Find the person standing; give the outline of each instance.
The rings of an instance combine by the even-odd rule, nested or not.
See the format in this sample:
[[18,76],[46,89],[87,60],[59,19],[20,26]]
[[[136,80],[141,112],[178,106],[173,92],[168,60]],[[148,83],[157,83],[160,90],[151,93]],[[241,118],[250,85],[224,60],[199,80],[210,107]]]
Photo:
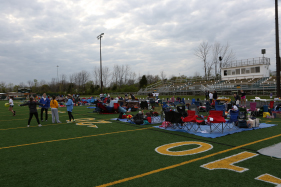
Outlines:
[[67,123],[71,123],[71,120],[72,118],[74,123],[75,121],[75,120],[72,114],[73,106],[73,102],[71,98],[71,96],[69,93],[67,96],[68,100],[66,104],[67,109],[69,118],[69,122],[68,120]]
[[246,94],[242,89],[241,92],[241,107],[243,107],[243,103],[245,108],[246,108]]
[[56,101],[56,97],[54,96],[52,96],[52,102],[51,100],[50,104],[52,115],[52,123],[56,123],[55,122],[56,119],[57,123],[61,123],[59,119],[58,108],[58,102]]
[[211,92],[210,91],[209,96],[210,103],[212,103],[213,97],[213,93]]
[[30,123],[33,116],[33,115],[35,116],[39,127],[41,127],[42,126],[39,121],[37,109],[37,107],[36,109],[37,105],[41,105],[42,106],[43,104],[33,101],[33,97],[30,97],[30,101],[29,101],[26,103],[20,105],[20,106],[24,106],[28,105],[29,107],[30,113],[27,127],[30,127]]
[[9,106],[8,110],[12,112],[13,114],[14,117],[16,112],[13,110],[14,105],[13,102],[13,96],[9,96]]
[[45,121],[49,120],[48,119],[48,110],[50,107],[50,102],[49,98],[46,97],[46,93],[44,93],[42,97],[39,102],[39,103],[43,104],[41,110],[41,121],[43,121],[43,114],[45,110]]
[[217,97],[217,93],[218,92],[214,91],[213,98],[215,101],[217,100],[218,96]]
[[206,102],[208,99],[208,95],[209,97],[208,91],[205,91]]
[[240,99],[239,95],[235,94],[234,93],[234,97],[236,106],[238,106],[238,108],[240,103]]

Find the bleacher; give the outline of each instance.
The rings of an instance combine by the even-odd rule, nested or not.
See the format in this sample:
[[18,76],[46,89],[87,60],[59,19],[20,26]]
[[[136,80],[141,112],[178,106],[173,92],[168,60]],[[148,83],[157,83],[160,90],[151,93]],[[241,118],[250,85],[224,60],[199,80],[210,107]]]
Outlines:
[[223,80],[225,81],[219,80],[204,80],[200,79],[196,80],[192,79],[182,79],[168,80],[164,82],[163,81],[159,81],[155,83],[148,86],[144,91],[140,89],[139,93],[149,93],[156,92],[161,93],[182,92],[180,93],[187,92],[191,92],[196,93],[201,92],[201,94],[206,91],[214,90],[227,91],[237,90],[237,88],[240,88],[246,90],[256,90],[262,88],[268,88],[272,87],[275,83],[276,77],[272,76],[271,77],[255,78],[236,79],[232,80]]

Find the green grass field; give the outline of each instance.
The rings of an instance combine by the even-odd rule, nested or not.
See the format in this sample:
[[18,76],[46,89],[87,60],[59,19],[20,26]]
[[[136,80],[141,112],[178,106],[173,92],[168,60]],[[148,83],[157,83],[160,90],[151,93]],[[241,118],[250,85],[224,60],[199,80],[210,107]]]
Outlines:
[[[142,126],[109,120],[119,115],[103,115],[91,113],[92,109],[87,109],[86,106],[74,107],[73,114],[76,119],[76,123],[65,123],[68,118],[65,108],[59,108],[61,124],[51,124],[51,114],[47,122],[42,122],[43,127],[38,127],[35,118],[31,121],[31,127],[27,128],[27,122],[29,115],[28,107],[20,107],[16,103],[14,108],[18,114],[14,117],[4,105],[5,101],[0,101],[0,108],[0,172],[0,186],[29,186],[35,187],[55,186],[62,187],[77,186],[81,187],[96,186],[196,186],[220,186],[224,187],[231,186],[255,187],[260,186],[277,186],[271,183],[254,179],[264,174],[269,174],[277,178],[266,177],[262,179],[274,182],[280,181],[281,175],[281,160],[261,155],[255,152],[260,149],[281,142],[281,119],[265,119],[261,121],[279,125],[269,128],[242,132],[214,139],[205,138],[186,133],[169,131],[153,128],[151,124]],[[157,153],[154,148],[167,144],[192,140],[194,144],[171,148],[169,151],[174,152],[194,149],[193,154],[182,156],[171,156]],[[195,150],[201,143],[207,143],[213,148],[200,153]],[[220,169],[210,170],[200,166],[213,162],[213,166]],[[227,157],[231,158],[218,162],[214,162]],[[93,127],[95,124],[98,128]]]

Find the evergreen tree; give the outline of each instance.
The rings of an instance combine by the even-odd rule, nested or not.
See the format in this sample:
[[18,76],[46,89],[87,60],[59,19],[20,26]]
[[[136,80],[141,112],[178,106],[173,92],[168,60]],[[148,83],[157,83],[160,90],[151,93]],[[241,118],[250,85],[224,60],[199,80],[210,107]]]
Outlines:
[[145,75],[143,75],[139,83],[140,87],[141,88],[145,87],[147,84],[147,79]]

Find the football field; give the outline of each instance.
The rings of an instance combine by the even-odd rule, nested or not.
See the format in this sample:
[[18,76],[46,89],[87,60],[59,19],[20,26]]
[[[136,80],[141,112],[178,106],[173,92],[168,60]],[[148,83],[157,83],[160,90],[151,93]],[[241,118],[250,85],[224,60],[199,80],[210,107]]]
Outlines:
[[[201,186],[230,187],[239,186],[243,187],[274,186],[281,182],[281,160],[259,154],[258,150],[281,142],[281,119],[262,119],[262,122],[278,125],[273,127],[237,133],[214,139],[201,137],[186,133],[169,131],[155,128],[151,125],[138,125],[110,120],[118,117],[118,114],[112,114],[104,115],[92,113],[93,109],[87,109],[87,106],[74,107],[73,114],[76,123],[66,123],[68,116],[65,108],[59,108],[60,124],[52,124],[51,114],[48,115],[48,121],[42,122],[43,127],[38,127],[34,117],[31,122],[31,127],[27,127],[29,112],[28,107],[19,107],[17,102],[15,106],[16,116],[12,116],[11,112],[4,105],[6,101],[0,101],[0,186],[17,186],[39,187],[50,186],[64,187],[120,186]],[[40,109],[38,112],[40,118]]]

